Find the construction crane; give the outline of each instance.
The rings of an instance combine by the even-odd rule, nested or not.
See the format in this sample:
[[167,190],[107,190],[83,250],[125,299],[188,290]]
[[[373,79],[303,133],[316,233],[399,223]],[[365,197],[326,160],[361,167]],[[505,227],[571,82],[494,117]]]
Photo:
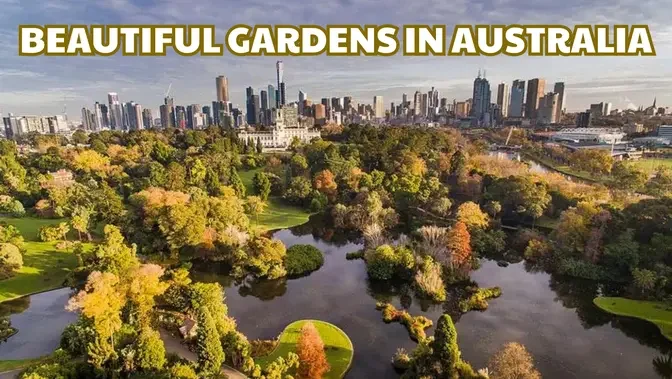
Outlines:
[[169,96],[170,92],[172,88],[172,81],[169,85],[169,86],[165,94],[164,98],[170,97]]

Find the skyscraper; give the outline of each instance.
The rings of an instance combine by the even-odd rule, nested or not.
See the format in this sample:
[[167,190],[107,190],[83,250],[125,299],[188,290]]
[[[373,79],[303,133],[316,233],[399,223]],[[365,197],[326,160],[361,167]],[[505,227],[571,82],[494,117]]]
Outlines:
[[286,105],[286,86],[284,82],[283,82],[281,83],[280,84],[280,106],[282,106]]
[[555,123],[557,118],[556,113],[558,105],[557,105],[559,97],[557,93],[553,92],[549,92],[542,97],[540,101],[537,113],[537,119],[539,123],[544,124],[548,124]]
[[523,117],[523,112],[525,89],[525,80],[514,80],[511,89],[511,95],[509,107],[508,117]]
[[382,96],[374,96],[373,102],[374,106],[374,116],[377,118],[381,118],[385,117],[384,102],[384,101]]
[[261,109],[264,110],[269,109],[268,96],[268,92],[265,90],[261,90],[260,93]]
[[104,122],[102,109],[100,103],[96,102],[94,105],[94,123],[93,130],[96,131],[102,130],[102,129],[107,127]]
[[268,85],[268,100],[269,108],[277,108],[276,90],[274,86],[272,85]]
[[508,84],[503,82],[498,85],[497,100],[497,104],[500,110],[500,114],[502,118],[508,116],[509,108],[510,95],[509,88]]
[[343,107],[346,113],[348,113],[352,105],[352,97],[350,96],[345,96],[343,99]]
[[473,90],[471,115],[478,121],[481,122],[489,123],[489,112],[491,100],[491,89],[488,81],[484,76],[482,79],[480,69],[478,75],[474,81]]
[[554,92],[558,94],[557,106],[555,123],[560,123],[562,118],[562,113],[565,107],[566,95],[565,90],[565,86],[564,82],[556,82],[554,86]]
[[277,61],[276,63],[277,81],[277,85],[279,89],[281,87],[281,83],[283,83],[284,67],[284,65],[282,61]]
[[427,116],[428,112],[429,101],[429,97],[428,94],[424,94],[424,92],[421,97],[421,107],[420,114],[423,116]]
[[142,116],[143,124],[145,129],[152,128],[153,124],[153,115],[151,109],[146,108],[142,110]]
[[122,106],[119,101],[118,94],[116,93],[108,93],[109,112],[110,118],[110,125],[112,130],[122,130],[123,126]]
[[305,102],[308,98],[307,93],[306,93],[301,90],[300,90],[298,94],[298,114],[301,116],[305,116],[305,110],[304,108]]
[[246,106],[247,122],[249,125],[253,125],[256,123],[255,116],[254,104],[253,101],[254,91],[252,87],[247,87],[246,90]]
[[133,126],[135,127],[135,130],[142,130],[143,128],[143,113],[142,106],[139,104],[134,104],[134,113],[135,113],[133,118],[135,123]]
[[535,78],[528,81],[527,86],[528,86],[527,91],[526,99],[525,116],[530,119],[536,119],[539,106],[540,99],[544,96],[545,90],[545,79]]
[[176,118],[174,105],[173,98],[168,96],[164,98],[164,105],[161,105],[160,110],[160,115],[162,128],[171,128],[176,126]]
[[229,98],[228,82],[228,78],[224,76],[217,76],[216,81],[217,101],[222,102],[226,102],[230,101]]
[[418,116],[421,115],[422,103],[422,95],[420,91],[416,91],[414,94],[413,103],[414,116]]

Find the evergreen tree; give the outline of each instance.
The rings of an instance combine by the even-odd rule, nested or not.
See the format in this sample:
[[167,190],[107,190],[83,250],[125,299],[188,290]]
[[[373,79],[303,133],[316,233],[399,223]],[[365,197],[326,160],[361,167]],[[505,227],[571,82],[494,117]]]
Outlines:
[[200,372],[208,374],[214,374],[219,372],[224,361],[225,357],[220,340],[220,337],[214,320],[206,307],[201,307],[198,312],[197,345],[196,350]]
[[242,198],[245,197],[246,193],[245,187],[235,167],[231,165],[229,181],[230,182],[230,186],[234,188],[235,191],[237,196]]
[[270,194],[271,190],[271,183],[267,175],[263,172],[259,172],[255,174],[253,180],[253,184],[256,192],[262,200],[267,201]]
[[439,319],[437,325],[434,335],[434,341],[430,344],[436,361],[440,365],[443,377],[448,378],[457,377],[457,366],[460,361],[460,353],[457,341],[457,333],[451,317],[447,314],[443,314]]
[[257,139],[256,148],[256,150],[258,154],[261,154],[263,150],[263,147],[259,136]]
[[138,367],[139,367],[145,370],[159,370],[163,368],[166,362],[165,352],[166,353],[164,345],[159,333],[149,327],[144,327],[140,333],[137,342],[137,354],[136,358]]

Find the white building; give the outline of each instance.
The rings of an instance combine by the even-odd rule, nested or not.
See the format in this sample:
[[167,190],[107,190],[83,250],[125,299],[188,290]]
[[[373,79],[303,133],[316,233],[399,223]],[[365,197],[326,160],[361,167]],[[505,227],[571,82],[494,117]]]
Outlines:
[[287,149],[295,137],[306,143],[311,141],[312,139],[320,137],[320,131],[316,129],[311,129],[307,127],[303,127],[299,125],[297,108],[293,107],[284,107],[280,109],[274,109],[276,122],[274,126],[272,126],[270,131],[256,131],[242,130],[238,132],[238,138],[245,140],[260,141],[264,149]]
[[609,144],[619,143],[626,135],[620,129],[608,128],[563,128],[551,137],[552,140],[559,141],[564,141],[576,143],[586,143]]

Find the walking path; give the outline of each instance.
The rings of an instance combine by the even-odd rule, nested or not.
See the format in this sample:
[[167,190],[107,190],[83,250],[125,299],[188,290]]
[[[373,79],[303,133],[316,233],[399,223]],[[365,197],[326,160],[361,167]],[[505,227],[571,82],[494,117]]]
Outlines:
[[[195,362],[197,361],[197,357],[195,353],[191,351],[181,343],[181,340],[173,336],[165,330],[160,329],[160,334],[165,346],[166,352],[176,354],[181,357],[190,361]],[[226,374],[229,379],[249,379],[244,374],[226,365],[222,365],[222,371]]]

